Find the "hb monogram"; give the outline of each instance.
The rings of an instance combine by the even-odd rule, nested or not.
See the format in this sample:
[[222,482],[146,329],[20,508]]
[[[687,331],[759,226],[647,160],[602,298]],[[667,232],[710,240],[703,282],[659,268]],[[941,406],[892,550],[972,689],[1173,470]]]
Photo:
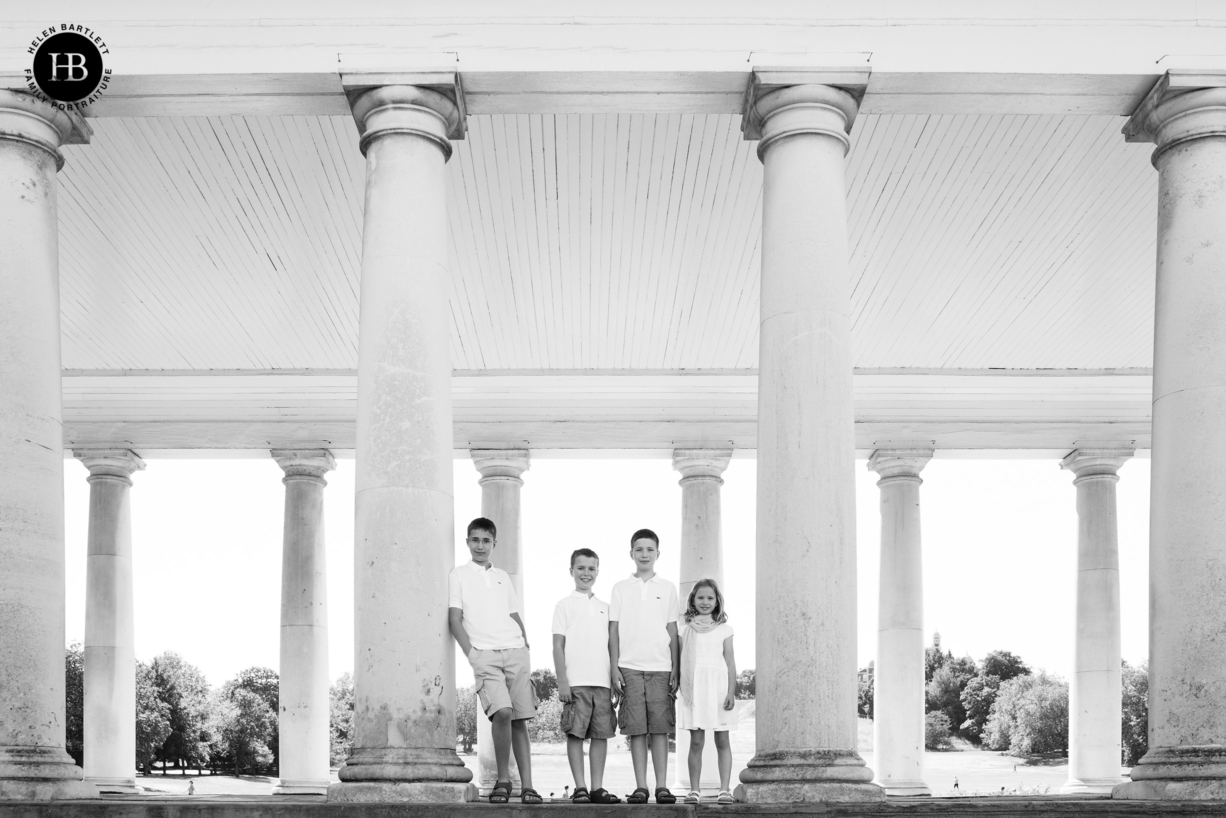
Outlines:
[[[51,81],[82,81],[88,78],[89,74],[86,64],[86,58],[84,54],[78,53],[50,53],[51,63]],[[67,71],[67,77],[61,77],[61,68]],[[60,57],[66,58],[61,62]],[[79,69],[80,75],[76,74]]]

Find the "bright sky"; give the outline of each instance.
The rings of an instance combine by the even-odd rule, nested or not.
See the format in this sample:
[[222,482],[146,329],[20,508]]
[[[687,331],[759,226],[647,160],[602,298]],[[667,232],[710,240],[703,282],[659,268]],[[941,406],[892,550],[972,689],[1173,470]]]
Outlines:
[[[253,664],[278,668],[279,595],[284,492],[279,466],[269,460],[150,460],[146,471],[135,474],[132,494],[137,657],[146,661],[164,650],[175,650],[201,669],[215,686]],[[979,659],[992,649],[1012,650],[1031,665],[1068,677],[1072,666],[1077,523],[1072,476],[1052,460],[935,460],[924,469],[921,493],[924,557],[925,631],[940,631],[944,648]],[[677,474],[667,459],[536,459],[525,476],[522,498],[526,616],[535,667],[551,666],[550,625],[554,603],[571,590],[566,558],[575,547],[591,547],[603,557],[596,593],[606,599],[613,582],[631,573],[628,536],[641,526],[654,529],[662,537],[659,574],[677,581],[681,495]],[[725,590],[740,668],[754,666],[754,594],[755,459],[737,458],[727,468],[723,490]],[[1123,656],[1132,662],[1147,656],[1147,571],[1149,460],[1135,458],[1124,466],[1118,483]],[[353,667],[353,526],[354,460],[339,460],[325,493],[329,581],[330,674],[333,679]],[[879,527],[877,478],[857,460],[858,664],[864,665],[875,656]],[[67,589],[67,635],[70,641],[83,639],[88,487],[85,468],[71,458],[65,462]],[[480,513],[480,490],[471,460],[455,461],[456,564],[468,558],[462,540],[466,523]],[[461,660],[456,681],[470,684],[471,672]]]

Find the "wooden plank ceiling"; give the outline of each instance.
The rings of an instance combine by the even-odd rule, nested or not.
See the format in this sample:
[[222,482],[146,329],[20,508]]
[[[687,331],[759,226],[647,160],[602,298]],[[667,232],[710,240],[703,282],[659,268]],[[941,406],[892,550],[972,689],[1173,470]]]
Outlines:
[[[746,369],[756,367],[761,168],[734,115],[475,115],[449,166],[448,204],[452,237],[453,366],[460,370]],[[1156,181],[1147,146],[1124,144],[1116,116],[865,115],[857,121],[847,186],[853,289],[855,362],[858,367],[1093,369],[1151,366]],[[168,117],[95,119],[93,145],[68,148],[60,199],[64,367],[76,370],[349,369],[355,366],[364,164],[349,117]]]

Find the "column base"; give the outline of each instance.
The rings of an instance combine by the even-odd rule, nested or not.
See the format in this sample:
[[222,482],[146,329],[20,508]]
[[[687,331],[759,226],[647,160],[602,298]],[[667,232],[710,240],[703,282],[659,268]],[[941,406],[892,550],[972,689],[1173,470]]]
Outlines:
[[931,796],[931,790],[923,780],[894,780],[887,782],[876,782],[883,788],[887,797],[908,797]]
[[822,802],[883,801],[886,793],[881,786],[871,783],[873,775],[857,752],[841,750],[785,750],[760,753],[753,758],[740,776],[742,783],[737,789],[737,799],[750,803]]
[[1130,772],[1132,780],[1118,785],[1112,789],[1112,798],[1136,800],[1226,800],[1226,745],[1203,745],[1151,749]]
[[327,796],[330,784],[327,779],[312,781],[280,779],[272,790],[272,795],[314,795]]
[[406,782],[382,781],[378,782],[344,782],[331,784],[327,791],[327,800],[331,803],[381,803],[386,802],[409,803],[463,803],[477,800],[476,786],[469,784],[438,782]]
[[39,801],[73,799],[91,799],[99,797],[96,785],[84,781],[81,768],[75,765],[62,747],[20,746],[0,746],[0,800],[28,800]]
[[340,783],[330,784],[327,792],[328,802],[351,803],[403,802],[422,803],[461,803],[476,799],[477,788],[470,783],[472,775],[453,749],[425,748],[366,748],[355,750],[338,773]]
[[1117,776],[1113,778],[1093,779],[1088,778],[1082,779],[1070,778],[1059,790],[1060,794],[1112,794],[1114,787],[1123,783],[1123,779]]
[[135,778],[125,777],[101,777],[92,776],[84,778],[86,782],[95,786],[99,793],[111,793],[134,794],[139,793],[144,790],[136,784]]

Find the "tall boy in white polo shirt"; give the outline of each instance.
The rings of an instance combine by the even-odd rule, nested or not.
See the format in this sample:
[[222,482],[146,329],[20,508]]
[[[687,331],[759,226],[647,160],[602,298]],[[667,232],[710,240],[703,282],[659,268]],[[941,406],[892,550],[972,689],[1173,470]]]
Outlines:
[[530,747],[526,721],[536,715],[528,646],[517,597],[508,574],[490,565],[490,557],[496,545],[496,525],[487,518],[477,518],[468,525],[466,540],[472,559],[468,564],[454,568],[449,576],[449,624],[451,632],[472,666],[479,699],[486,714],[491,720],[498,779],[490,795],[490,803],[508,803],[512,788],[509,770],[509,759],[512,746],[521,778],[521,800],[525,805],[542,803],[542,798],[532,787]]
[[[567,754],[575,785],[572,803],[617,803],[621,800],[602,786],[607,750],[607,740],[615,735],[616,725],[612,704],[609,641],[609,605],[594,595],[592,588],[599,574],[599,557],[592,549],[580,548],[572,552],[570,571],[576,590],[556,604],[553,619],[553,653],[560,699],[564,704],[560,727],[567,736]],[[586,738],[591,740],[590,758],[592,789],[589,794],[584,777],[583,743]]]
[[637,567],[634,575],[615,584],[612,590],[610,606],[609,644],[614,688],[622,697],[619,712],[619,724],[622,734],[629,736],[637,790],[628,799],[628,803],[646,803],[649,792],[646,787],[648,745],[649,741],[656,782],[655,799],[658,804],[671,804],[677,801],[665,784],[667,773],[668,734],[675,729],[674,701],[679,684],[680,656],[677,623],[680,612],[676,586],[656,574],[653,569],[660,552],[658,536],[647,528],[633,533],[631,540],[631,557]]

